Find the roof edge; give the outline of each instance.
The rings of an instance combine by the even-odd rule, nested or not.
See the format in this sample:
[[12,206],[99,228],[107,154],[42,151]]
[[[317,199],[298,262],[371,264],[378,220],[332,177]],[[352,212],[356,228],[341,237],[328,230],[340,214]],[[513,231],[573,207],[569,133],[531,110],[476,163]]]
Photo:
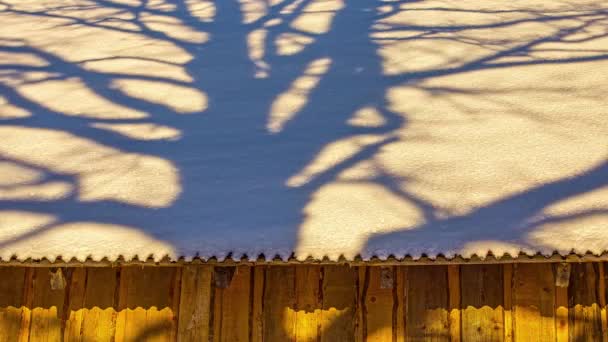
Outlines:
[[91,258],[80,260],[73,258],[65,261],[60,255],[53,260],[48,258],[36,259],[29,258],[25,259],[20,259],[16,257],[6,260],[0,259],[0,266],[43,267],[107,267],[130,266],[170,266],[203,265],[235,266],[240,265],[339,265],[364,266],[423,265],[476,264],[541,263],[559,263],[566,262],[571,263],[608,261],[608,250],[600,254],[587,253],[583,254],[572,253],[563,255],[556,252],[550,255],[546,255],[539,253],[532,255],[521,253],[515,257],[508,254],[497,256],[491,253],[484,256],[473,255],[466,258],[459,255],[450,258],[440,255],[433,257],[423,256],[416,258],[409,256],[398,258],[391,256],[387,258],[372,257],[368,259],[364,259],[359,256],[350,260],[343,257],[333,260],[327,257],[316,259],[311,257],[301,260],[292,256],[285,260],[278,256],[267,258],[262,254],[253,260],[245,255],[240,258],[235,258],[230,255],[223,259],[213,257],[205,259],[199,257],[172,259],[168,256],[158,259],[151,256],[141,260],[137,255],[131,259],[127,259],[122,256],[114,260],[106,258],[95,260]]

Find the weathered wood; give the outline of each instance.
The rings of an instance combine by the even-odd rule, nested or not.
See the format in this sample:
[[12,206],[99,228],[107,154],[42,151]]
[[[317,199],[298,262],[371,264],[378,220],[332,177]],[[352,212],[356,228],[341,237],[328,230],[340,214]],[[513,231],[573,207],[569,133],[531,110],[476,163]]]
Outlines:
[[230,342],[245,342],[249,340],[250,291],[251,280],[250,267],[246,266],[240,266],[233,271],[226,288],[220,287],[215,287],[214,304],[214,330],[213,340],[217,342],[221,342],[225,341]]
[[394,304],[393,295],[393,289],[394,285],[389,287],[382,282],[387,282],[386,272],[394,273],[393,268],[384,268],[376,266],[377,267],[368,267],[366,274],[367,279],[365,281],[367,288],[364,294],[365,298],[364,307],[366,312],[366,316],[364,321],[366,324],[365,329],[367,341],[388,341],[392,340],[393,334],[392,323],[393,325],[393,308]]
[[408,340],[425,341],[447,341],[450,339],[448,307],[447,266],[438,266],[436,267],[409,267],[408,272],[407,295],[407,324],[406,331]]
[[[555,310],[556,314],[555,318],[556,340],[558,342],[566,342],[569,340],[568,309],[568,286],[570,282],[570,270],[565,268],[564,265],[556,264],[554,267],[556,275],[555,302]],[[568,279],[559,279],[564,277],[566,272],[568,274]],[[564,284],[567,286],[556,286],[559,284]],[[560,278],[560,271],[563,274]]]
[[[190,265],[182,267],[162,267],[72,268],[64,269],[0,267],[0,341],[173,341],[242,341],[401,341],[405,340],[498,341],[600,341],[606,339],[606,265],[598,263],[572,263],[569,281],[556,278],[558,264],[545,264],[420,266],[354,267],[333,265],[281,266],[238,266],[227,289],[214,288],[212,265]],[[556,283],[569,285],[560,288]]]
[[306,266],[296,267],[296,320],[296,341],[316,341],[320,334],[321,314],[322,307],[320,282],[321,280],[321,267],[315,265],[311,266]]
[[605,263],[598,263],[598,293],[600,309],[601,310],[602,340],[604,342],[608,342],[608,334],[607,309],[606,282],[606,278],[607,274],[605,268]]
[[23,289],[23,304],[22,308],[23,308],[21,325],[19,338],[17,339],[21,342],[29,341],[31,327],[34,290],[34,283],[35,269],[26,269],[25,273],[25,277]]
[[365,333],[365,318],[366,314],[364,308],[366,285],[365,286],[367,268],[364,266],[358,266],[353,269],[355,270],[354,274],[356,285],[355,284],[356,292],[355,310],[354,317],[354,333],[355,331],[354,338],[355,342],[364,342],[366,338]]
[[554,268],[555,272],[555,283],[556,287],[568,287],[570,279],[571,269],[571,263],[563,263],[559,264],[556,264]]
[[460,309],[461,305],[461,280],[460,265],[447,265],[448,276],[449,314],[449,322],[450,338],[451,342],[460,342],[462,338],[461,323],[462,317]]
[[58,341],[63,339],[63,334],[62,317],[64,310],[65,288],[51,289],[51,277],[58,272],[64,272],[59,269],[49,268],[40,268],[34,270],[31,322],[29,341]]
[[[29,315],[29,309],[24,306],[24,293],[26,278],[26,269],[17,267],[2,267],[0,270],[0,341],[16,341],[20,338],[22,327],[23,315]],[[27,325],[27,329],[23,329],[26,334],[29,329]]]
[[267,266],[259,266],[252,269],[252,288],[251,309],[251,342],[262,342],[264,335],[264,290]]
[[514,336],[517,341],[555,341],[555,289],[553,272],[551,264],[514,264],[513,304]]
[[570,285],[568,293],[569,297],[569,339],[572,341],[598,341],[602,339],[601,315],[598,296],[597,281],[598,283],[597,268],[598,264],[573,264],[571,274]]
[[124,267],[121,271],[119,298],[119,311],[116,326],[116,340],[133,340],[160,341],[170,339],[175,328],[174,314],[172,306],[172,300],[174,280],[176,268],[132,267]]
[[295,267],[269,267],[266,272],[264,299],[264,323],[263,327],[264,341],[290,341],[295,339],[295,313],[294,309],[296,304],[295,297]]
[[465,341],[504,341],[503,302],[504,298],[502,266],[494,265],[465,265],[461,267],[462,319],[462,339]]
[[86,284],[87,270],[84,268],[75,268],[65,271],[68,278],[67,284],[68,290],[67,294],[68,310],[65,324],[64,341],[81,341],[82,337],[81,332],[83,323],[84,315],[85,286]]
[[211,289],[212,267],[205,265],[193,265],[184,267],[182,272],[180,302],[177,341],[209,341],[209,335],[211,295]]
[[323,266],[322,305],[323,310],[321,314],[321,341],[355,341],[355,328],[354,324],[357,293],[356,278],[356,269],[342,266]]
[[395,292],[396,308],[394,320],[394,336],[393,340],[396,342],[404,342],[406,337],[406,310],[407,302],[406,285],[408,274],[408,267],[396,267],[396,287]]
[[82,310],[83,321],[81,330],[83,341],[111,341],[114,339],[116,327],[116,312],[118,276],[118,268],[88,268],[86,276],[86,285],[84,297],[84,302]]
[[512,301],[513,279],[513,265],[508,264],[503,266],[503,291],[504,311],[503,315],[504,319],[504,342],[513,342],[513,314]]

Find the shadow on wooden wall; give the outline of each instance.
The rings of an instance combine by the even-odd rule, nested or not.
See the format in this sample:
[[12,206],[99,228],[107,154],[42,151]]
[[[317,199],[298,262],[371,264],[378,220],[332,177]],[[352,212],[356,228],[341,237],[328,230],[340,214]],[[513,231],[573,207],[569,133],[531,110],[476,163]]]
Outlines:
[[558,264],[537,263],[533,264],[509,264],[410,266],[348,266],[326,265],[217,267],[206,265],[168,267],[134,266],[114,267],[51,268],[0,267],[0,340],[5,341],[262,341],[596,341],[607,338],[606,314],[605,265],[600,263],[580,263],[565,267]]

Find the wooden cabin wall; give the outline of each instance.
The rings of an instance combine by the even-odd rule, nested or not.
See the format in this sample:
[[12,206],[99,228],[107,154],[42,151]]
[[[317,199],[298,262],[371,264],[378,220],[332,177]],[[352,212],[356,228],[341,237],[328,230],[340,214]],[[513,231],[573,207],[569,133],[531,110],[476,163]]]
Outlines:
[[210,265],[91,267],[65,268],[0,266],[0,341],[312,341],[607,341],[606,312],[605,263],[571,263],[569,278],[567,267],[548,263],[525,264],[441,265],[409,266],[360,266],[312,265],[215,267]]

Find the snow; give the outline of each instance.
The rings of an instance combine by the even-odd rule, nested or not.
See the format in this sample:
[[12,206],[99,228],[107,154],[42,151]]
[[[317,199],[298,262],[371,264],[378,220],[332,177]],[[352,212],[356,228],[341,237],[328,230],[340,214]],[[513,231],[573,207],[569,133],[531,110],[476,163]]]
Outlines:
[[175,4],[156,1],[140,7],[137,2],[12,0],[0,6],[0,188],[0,258],[67,260],[134,258],[235,258],[337,258],[437,257],[534,254],[608,252],[608,30],[608,5],[594,0],[549,2],[541,0],[503,1],[363,1],[315,0],[304,3],[285,0],[269,5],[260,0],[241,2],[194,0]]

